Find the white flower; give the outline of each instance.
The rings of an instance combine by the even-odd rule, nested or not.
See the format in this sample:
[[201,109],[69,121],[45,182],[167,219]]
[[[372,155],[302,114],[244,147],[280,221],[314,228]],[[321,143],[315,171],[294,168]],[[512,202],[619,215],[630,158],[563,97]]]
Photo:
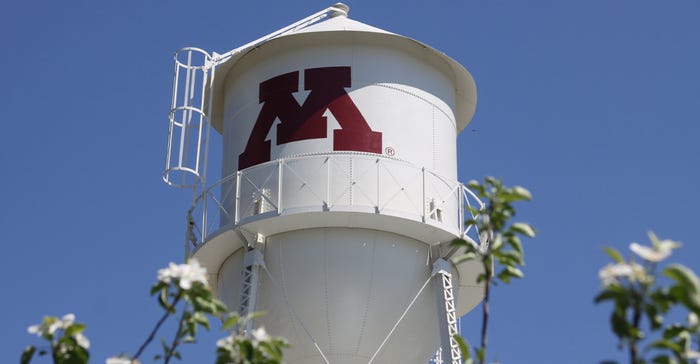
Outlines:
[[260,342],[262,342],[270,340],[270,336],[269,336],[264,328],[265,327],[260,327],[256,329],[254,329],[251,333],[251,335],[253,339],[253,343],[256,344]]
[[30,325],[27,330],[29,334],[36,334],[39,336],[41,336],[40,330],[40,325]]
[[698,324],[699,320],[698,321],[698,317],[694,312],[690,312],[688,315],[688,316],[687,320],[690,326],[694,326]]
[[216,347],[225,348],[229,347],[233,345],[234,340],[232,336],[227,336],[227,337],[220,339],[219,339],[216,344],[218,346]]
[[75,315],[71,313],[64,315],[61,319],[61,328],[66,328],[73,324],[75,320]]
[[132,360],[128,358],[122,357],[113,357],[106,359],[106,364],[131,364],[132,362]]
[[671,253],[670,249],[663,251],[641,245],[633,242],[629,247],[631,251],[643,259],[647,261],[656,263],[661,261],[667,258]]
[[604,286],[607,286],[618,283],[617,279],[621,277],[627,278],[631,280],[637,280],[643,277],[644,273],[644,268],[635,263],[618,263],[614,264],[609,264],[599,271],[599,277]]
[[653,263],[657,263],[669,257],[674,249],[679,248],[681,244],[671,240],[659,240],[657,236],[652,232],[648,232],[649,238],[652,243],[652,247],[648,247],[635,243],[630,243],[630,250],[645,260]]
[[61,320],[57,320],[48,326],[48,327],[46,331],[49,335],[54,335],[57,330],[62,328],[62,322]]
[[171,262],[167,268],[160,269],[158,272],[158,280],[165,283],[169,284],[174,274],[178,271],[178,267],[175,263]]
[[192,259],[187,263],[178,265],[172,262],[171,262],[167,268],[161,269],[158,272],[158,280],[167,284],[171,283],[173,280],[177,280],[180,287],[184,290],[189,290],[194,282],[199,282],[207,286],[206,269],[199,264],[197,260]]
[[79,334],[74,335],[74,337],[78,345],[85,349],[89,349],[90,345],[90,341],[81,333],[77,333]]
[[181,275],[179,284],[181,288],[186,290],[191,288],[192,283],[196,282],[200,282],[205,285],[207,284],[206,272],[205,268],[200,266],[197,260],[192,259],[189,264],[182,265],[183,270]]

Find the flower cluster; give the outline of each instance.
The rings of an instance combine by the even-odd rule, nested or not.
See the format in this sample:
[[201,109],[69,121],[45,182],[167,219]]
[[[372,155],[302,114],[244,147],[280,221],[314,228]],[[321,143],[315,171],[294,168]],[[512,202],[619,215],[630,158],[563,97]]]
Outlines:
[[[644,356],[651,354],[655,355],[650,362],[657,363],[693,363],[700,364],[700,353],[694,348],[700,341],[700,327],[697,316],[700,312],[700,280],[692,270],[680,264],[661,265],[681,244],[671,240],[661,240],[651,231],[648,236],[652,246],[644,246],[637,243],[630,243],[629,248],[633,255],[626,261],[619,252],[612,248],[606,248],[606,252],[615,261],[600,269],[599,276],[603,287],[595,299],[596,304],[607,301],[613,303],[614,308],[610,318],[611,328],[620,341],[620,347],[628,346],[631,363],[647,362]],[[679,323],[665,323],[665,316],[672,310],[687,310],[688,316],[687,325]],[[643,352],[640,347],[643,341],[650,341]],[[668,280],[659,281],[659,271]]]
[[160,269],[158,272],[158,281],[168,284],[174,281],[182,290],[189,290],[192,286],[193,283],[198,282],[207,287],[206,268],[202,267],[196,259],[190,259],[188,263],[180,264],[179,265],[171,262],[167,268]]
[[[251,340],[250,340],[254,347],[258,347],[261,343],[270,341],[272,339],[266,331],[264,327],[260,327],[251,331]],[[222,348],[228,348],[234,345],[236,338],[234,334],[228,336],[217,341],[217,347]]]
[[[46,338],[48,340],[52,340],[55,334],[60,330],[66,332],[75,325],[75,316],[73,313],[64,315],[60,320],[56,317],[45,317],[41,324],[29,326],[27,330],[29,334],[34,334],[40,337]],[[90,343],[88,339],[83,334],[77,330],[71,330],[70,336],[75,339],[76,343],[81,347],[85,349],[89,349]]]
[[260,315],[259,313],[254,313],[245,317],[241,317],[232,312],[224,322],[222,328],[225,330],[232,330],[228,336],[217,341],[217,357],[216,364],[247,364],[251,363],[258,364],[282,364],[282,353],[283,349],[289,346],[285,339],[270,336],[262,326],[246,332],[245,327],[249,325],[254,318]]
[[618,278],[625,278],[632,282],[644,280],[646,275],[644,268],[640,265],[633,262],[628,263],[624,262],[618,262],[620,263],[608,264],[599,271],[599,278],[604,286],[609,286],[615,284],[619,284]]
[[56,363],[87,364],[89,359],[89,352],[90,342],[83,333],[85,329],[85,324],[75,322],[75,314],[67,314],[60,318],[53,316],[46,316],[40,324],[29,326],[27,330],[29,334],[34,334],[48,342],[48,347],[37,347],[30,345],[26,347],[21,356],[20,364],[29,364],[36,353],[39,356],[50,355]]
[[[635,263],[633,259],[628,262],[623,261],[617,252],[609,252],[617,256],[616,262],[607,265],[599,271],[599,278],[604,286],[609,286],[615,284],[620,284],[619,279],[626,279],[630,282],[638,282],[645,283],[645,281],[653,278],[647,274],[646,270],[642,265]],[[649,232],[649,236],[652,246],[643,246],[633,241],[629,246],[630,251],[640,258],[648,263],[654,264],[659,263],[668,258],[671,254],[673,250],[679,248],[681,244],[671,240],[659,240],[653,232]]]

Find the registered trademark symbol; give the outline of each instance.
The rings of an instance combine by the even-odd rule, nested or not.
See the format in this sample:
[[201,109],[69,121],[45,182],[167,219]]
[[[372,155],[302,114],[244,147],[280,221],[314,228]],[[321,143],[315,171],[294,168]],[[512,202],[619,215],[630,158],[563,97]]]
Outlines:
[[394,156],[395,155],[395,151],[393,147],[386,147],[385,150],[386,155],[390,156]]

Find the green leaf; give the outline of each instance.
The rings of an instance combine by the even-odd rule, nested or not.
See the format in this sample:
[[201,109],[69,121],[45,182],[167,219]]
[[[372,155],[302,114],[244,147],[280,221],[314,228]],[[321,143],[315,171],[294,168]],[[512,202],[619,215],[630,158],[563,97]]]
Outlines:
[[613,331],[618,337],[623,338],[627,338],[631,336],[631,330],[632,326],[626,321],[625,317],[621,315],[616,312],[613,312],[610,318],[611,326]]
[[22,364],[26,364],[30,363],[33,356],[36,351],[35,347],[31,345],[30,345],[26,347],[21,356],[20,363]]
[[665,268],[663,272],[666,276],[676,281],[680,285],[684,287],[692,293],[696,293],[700,291],[700,280],[691,269],[679,264],[673,264]]
[[510,284],[510,277],[511,277],[505,269],[498,273],[497,278],[504,283],[508,284],[509,282]]
[[533,227],[530,225],[526,223],[518,222],[519,223],[514,223],[510,228],[511,231],[517,232],[528,237],[533,238],[535,237],[536,233]]
[[604,250],[616,263],[622,263],[625,261],[624,260],[618,250],[615,249],[611,247],[605,247]]
[[506,236],[506,243],[512,248],[516,251],[522,256],[524,255],[524,251],[522,245],[522,243],[520,239],[517,235],[513,234],[510,234]]
[[656,289],[648,296],[651,300],[661,312],[666,313],[677,301],[663,289]]
[[675,358],[670,357],[666,355],[661,355],[657,356],[652,359],[652,363],[657,364],[678,364],[678,363]]
[[476,349],[475,350],[475,351],[477,358],[479,362],[483,362],[485,357],[485,351],[483,347],[480,348]]
[[170,348],[165,339],[161,338],[160,340],[161,344],[163,350],[166,355],[170,352]]
[[683,348],[678,344],[670,340],[662,339],[653,342],[646,347],[649,349],[653,348],[660,349],[666,349],[670,350],[674,352],[683,352]]
[[196,323],[204,327],[208,330],[210,329],[209,320],[208,322],[207,316],[200,312],[195,312],[192,318]]
[[666,327],[663,334],[663,338],[667,340],[669,340],[675,338],[681,334],[683,332],[687,331],[685,327],[679,324],[674,324]]
[[474,180],[469,180],[471,181],[467,182],[467,187],[478,195],[484,198],[486,194],[485,187],[481,185],[478,181]]
[[222,326],[222,330],[227,330],[233,327],[237,324],[239,320],[239,316],[237,314],[233,313],[232,315],[225,320]]
[[212,302],[215,308],[215,310],[214,314],[218,314],[228,312],[228,308],[226,304],[222,301],[218,299],[214,298],[213,297]]
[[247,321],[256,319],[262,317],[266,315],[266,311],[257,311],[247,315],[246,318]]
[[676,282],[676,285],[671,288],[670,294],[689,309],[697,314],[700,314],[700,280],[691,269],[679,264],[673,264],[664,269],[663,274],[672,279]]
[[465,261],[468,261],[476,259],[478,257],[477,253],[473,252],[470,252],[459,255],[452,259],[452,263],[456,265]]
[[[464,222],[465,227],[477,225],[477,221],[474,219],[469,219]],[[472,211],[472,214],[476,214],[478,213],[478,209],[477,211]]]
[[494,252],[494,255],[500,264],[509,266],[524,265],[524,261],[522,255],[518,252],[514,250],[509,251],[500,251]]
[[524,274],[519,268],[511,266],[507,266],[506,269],[512,277],[521,278],[525,277],[524,276]]
[[626,306],[629,304],[629,299],[628,292],[623,288],[617,285],[612,285],[607,287],[599,294],[595,297],[594,302],[597,304],[609,300],[613,300],[617,302]]
[[463,358],[471,358],[471,355],[469,346],[467,342],[459,335],[455,335],[454,338],[457,342]]
[[73,336],[78,334],[84,331],[86,327],[86,325],[81,323],[75,323],[68,327],[65,331],[65,335],[68,336]]
[[162,282],[158,282],[152,286],[150,291],[150,295],[153,295],[157,293],[162,289],[165,284]]
[[663,323],[663,317],[658,312],[657,307],[651,304],[646,304],[644,307],[644,311],[650,323],[652,330],[656,330],[660,329]]
[[158,297],[159,303],[162,307],[169,311],[170,307],[168,300],[168,291],[167,287],[165,287],[160,290],[160,293]]
[[501,281],[507,284],[509,283],[511,278],[523,278],[524,274],[518,268],[510,266],[506,266],[500,273],[499,271],[498,277]]

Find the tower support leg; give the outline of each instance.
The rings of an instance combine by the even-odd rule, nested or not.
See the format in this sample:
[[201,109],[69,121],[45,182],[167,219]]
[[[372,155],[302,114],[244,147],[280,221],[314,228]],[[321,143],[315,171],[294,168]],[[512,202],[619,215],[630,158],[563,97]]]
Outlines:
[[436,297],[438,320],[440,330],[441,346],[441,361],[445,363],[457,364],[461,364],[462,356],[457,342],[454,337],[458,334],[458,329],[452,280],[452,271],[450,263],[441,258],[433,262],[432,278],[433,276]]
[[[238,311],[240,316],[244,318],[250,314],[254,313],[256,309],[260,274],[260,267],[264,267],[264,262],[263,255],[260,249],[254,248],[246,252],[244,256],[240,297],[240,303]],[[254,326],[252,319],[246,321],[246,332],[250,333]]]

